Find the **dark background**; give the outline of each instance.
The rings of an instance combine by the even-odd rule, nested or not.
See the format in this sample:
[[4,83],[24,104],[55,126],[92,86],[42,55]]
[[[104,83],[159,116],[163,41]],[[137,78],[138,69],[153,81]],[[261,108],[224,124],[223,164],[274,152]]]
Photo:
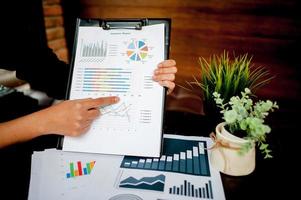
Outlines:
[[[186,81],[191,81],[193,76],[200,77],[198,58],[201,56],[207,59],[214,54],[220,55],[225,49],[237,55],[247,53],[253,57],[253,65],[258,66],[263,66],[269,69],[272,75],[276,76],[270,84],[258,91],[257,96],[263,99],[267,98],[278,102],[280,109],[268,116],[268,124],[273,128],[268,137],[274,159],[264,160],[258,152],[257,157],[256,169],[252,174],[242,177],[234,177],[222,175],[223,182],[227,199],[290,199],[297,190],[299,170],[298,165],[300,160],[298,119],[300,114],[300,102],[301,98],[300,91],[300,38],[301,30],[300,4],[298,0],[163,0],[134,0],[130,1],[120,0],[43,0],[45,21],[48,44],[57,53],[68,61],[71,57],[74,38],[75,23],[77,17],[90,18],[143,18],[148,17],[172,18],[170,58],[177,60],[178,71],[176,79],[177,86],[173,94],[167,98],[164,128],[166,133],[205,136],[209,136],[210,131],[214,131],[214,127],[204,113],[202,108],[201,91],[198,87],[190,91],[183,90],[180,86],[185,86]],[[62,20],[57,16],[63,16]]]

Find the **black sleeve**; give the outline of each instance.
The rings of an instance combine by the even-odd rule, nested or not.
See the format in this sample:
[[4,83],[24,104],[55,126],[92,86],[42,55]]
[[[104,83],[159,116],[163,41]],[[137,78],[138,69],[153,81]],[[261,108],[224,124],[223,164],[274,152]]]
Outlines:
[[20,64],[16,72],[17,77],[21,79],[29,82],[32,88],[38,90],[46,92],[48,96],[53,97],[59,99],[64,99],[65,97],[68,79],[69,65],[64,62],[59,60],[55,54],[53,53],[51,49],[48,48],[44,49],[40,49],[40,52],[37,52],[31,55],[33,57],[38,57],[30,59],[22,65]]
[[69,70],[69,65],[59,60],[57,57],[47,45],[47,41],[45,31],[42,4],[41,0],[30,0],[28,1],[20,0],[14,1],[4,1],[0,2],[1,8],[0,17],[1,21],[0,40],[0,68],[11,70],[16,70],[17,77],[30,83],[32,88],[46,92],[50,96],[55,98],[62,99],[65,97],[67,83]]

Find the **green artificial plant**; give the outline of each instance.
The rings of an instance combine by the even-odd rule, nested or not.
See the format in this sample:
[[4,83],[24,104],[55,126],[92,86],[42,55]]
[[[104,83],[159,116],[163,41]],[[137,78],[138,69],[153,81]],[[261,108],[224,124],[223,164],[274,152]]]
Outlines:
[[264,101],[260,100],[255,103],[250,97],[251,93],[250,88],[245,88],[243,92],[241,92],[241,97],[237,96],[231,96],[229,101],[225,101],[218,92],[213,92],[213,97],[217,106],[217,107],[221,109],[220,113],[222,114],[225,121],[227,130],[234,135],[244,138],[248,141],[241,149],[240,153],[245,153],[249,151],[252,147],[253,143],[257,144],[262,152],[265,156],[266,159],[272,157],[268,148],[268,144],[266,142],[266,136],[271,130],[270,126],[264,124],[265,120],[269,113],[273,111],[278,107],[277,103],[269,100]]
[[239,95],[245,88],[249,88],[254,95],[256,92],[256,90],[265,85],[273,78],[265,67],[255,67],[252,63],[252,57],[247,54],[236,56],[234,55],[231,59],[228,52],[224,51],[220,56],[214,55],[208,60],[202,57],[199,58],[200,69],[201,71],[201,77],[199,81],[196,77],[195,81],[188,83],[191,85],[197,85],[202,89],[203,95],[204,106],[205,114],[216,114],[216,106],[214,100],[212,96],[213,92],[218,92],[225,101],[229,101],[229,99],[233,96]]

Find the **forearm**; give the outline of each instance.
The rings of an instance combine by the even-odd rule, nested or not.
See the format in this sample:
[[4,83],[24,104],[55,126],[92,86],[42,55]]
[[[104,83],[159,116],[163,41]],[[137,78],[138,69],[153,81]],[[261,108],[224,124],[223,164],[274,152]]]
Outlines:
[[56,134],[70,136],[77,136],[87,131],[94,119],[100,115],[99,107],[107,105],[110,105],[119,101],[118,97],[113,96],[111,97],[105,97],[93,99],[92,98],[86,99],[64,101],[60,103],[39,111],[23,117],[10,121],[4,123],[0,123],[0,148],[16,143],[27,141],[39,136],[47,134]]
[[2,123],[0,123],[0,148],[13,144],[27,141],[43,134],[43,127],[40,126],[41,122],[40,115],[39,111],[35,113],[31,114],[17,119]]

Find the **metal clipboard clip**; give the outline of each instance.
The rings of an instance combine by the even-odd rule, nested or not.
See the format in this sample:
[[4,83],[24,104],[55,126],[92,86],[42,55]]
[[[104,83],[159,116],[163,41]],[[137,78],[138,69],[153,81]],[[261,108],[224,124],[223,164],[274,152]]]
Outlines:
[[102,21],[100,26],[105,30],[118,29],[127,29],[142,30],[142,27],[148,24],[148,19],[138,19],[140,20],[134,19],[125,19],[115,20],[117,19],[112,20],[108,19],[109,20],[104,20]]

